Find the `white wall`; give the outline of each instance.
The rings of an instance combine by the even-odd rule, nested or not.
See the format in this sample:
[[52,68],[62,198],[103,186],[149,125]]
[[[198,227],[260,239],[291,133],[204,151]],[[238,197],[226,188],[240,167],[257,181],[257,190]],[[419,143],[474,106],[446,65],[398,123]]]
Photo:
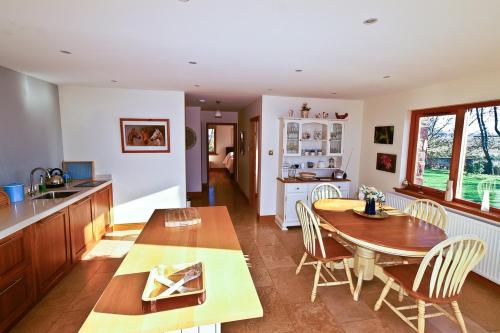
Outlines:
[[207,183],[207,152],[206,123],[238,123],[238,112],[230,111],[222,111],[222,118],[215,118],[215,111],[201,111],[201,121],[202,141],[201,139],[202,147],[202,183],[205,184]]
[[[361,166],[359,182],[372,185],[384,191],[389,191],[394,187],[399,186],[406,175],[406,167],[410,118],[410,111],[417,109],[500,99],[500,71],[439,83],[408,91],[369,99],[365,100],[365,114],[363,126],[362,157],[364,161]],[[382,125],[395,125],[394,145],[382,145],[373,143],[373,137],[374,127]],[[397,154],[397,165],[395,174],[376,170],[376,152],[381,152]]]
[[[185,154],[185,125],[184,92],[101,88],[77,86],[59,86],[64,155],[65,160],[95,160],[96,174],[112,174],[114,184],[115,223],[146,222],[155,208],[184,207],[186,194]],[[170,118],[170,135],[171,153],[131,153],[125,154],[121,152],[120,129],[119,118]]]
[[[345,140],[344,145],[343,168],[345,168],[349,155],[352,149],[352,155],[350,163],[347,169],[348,178],[352,180],[351,187],[351,197],[358,186],[361,143],[363,120],[363,101],[357,100],[324,99],[320,98],[291,97],[269,96],[262,96],[262,137],[261,168],[262,169],[260,188],[261,186],[260,210],[259,215],[275,215],[276,211],[276,199],[279,153],[279,118],[287,115],[290,108],[294,110],[296,116],[300,114],[299,110],[303,102],[307,102],[311,108],[310,116],[312,117],[317,113],[328,112],[332,118],[335,112],[342,113],[349,113],[349,120],[345,126]],[[274,155],[270,156],[267,152],[273,149]]]
[[233,126],[227,125],[216,125],[216,154],[209,155],[209,168],[225,168],[223,161],[226,156],[226,147],[234,147],[234,137]]
[[187,192],[202,192],[201,169],[201,122],[200,117],[201,107],[186,107],[186,126],[191,128],[196,134],[196,144],[190,149],[186,151],[186,182]]
[[238,170],[237,181],[240,187],[247,197],[249,197],[249,151],[250,129],[250,119],[257,116],[261,116],[262,108],[262,99],[260,96],[258,99],[239,112],[238,117],[238,139],[241,131],[245,132],[245,140],[244,155],[240,155],[240,147],[237,147],[238,159]]

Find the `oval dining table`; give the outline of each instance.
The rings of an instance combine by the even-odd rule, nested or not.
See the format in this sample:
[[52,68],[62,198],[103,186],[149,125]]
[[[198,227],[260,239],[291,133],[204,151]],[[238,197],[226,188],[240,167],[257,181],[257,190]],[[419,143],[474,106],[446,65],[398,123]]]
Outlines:
[[353,269],[358,279],[353,298],[358,301],[361,290],[363,280],[372,280],[375,275],[385,281],[385,275],[382,268],[375,263],[375,253],[383,253],[397,256],[418,258],[423,257],[433,247],[448,237],[443,230],[433,225],[388,206],[383,207],[389,216],[382,219],[369,218],[356,214],[352,209],[364,209],[365,201],[349,199],[320,199],[313,204],[313,210],[320,219],[321,228],[337,234],[342,238],[356,246],[353,265]]

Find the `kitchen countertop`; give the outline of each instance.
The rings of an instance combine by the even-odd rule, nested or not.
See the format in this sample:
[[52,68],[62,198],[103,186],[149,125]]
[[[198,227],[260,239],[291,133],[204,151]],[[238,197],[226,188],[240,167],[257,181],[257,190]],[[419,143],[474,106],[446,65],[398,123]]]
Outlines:
[[111,178],[100,178],[95,180],[101,180],[106,182],[96,187],[74,187],[89,180],[75,181],[70,184],[63,187],[51,189],[47,189],[47,192],[52,191],[79,191],[77,193],[65,198],[53,199],[39,199],[35,200],[26,195],[24,201],[10,204],[10,206],[0,208],[0,239],[4,238],[72,204],[91,194],[96,192],[112,183]]
[[[182,329],[232,321],[263,317],[263,310],[227,209],[223,206],[198,208],[202,223],[187,227],[165,228],[165,210],[159,208],[154,212],[84,323],[80,329],[80,333],[118,332],[122,333],[155,332],[178,332]],[[192,262],[202,262],[204,267],[206,296],[205,300],[201,305],[197,305],[150,313],[142,309],[141,296],[149,271],[159,264],[171,265]]]
[[318,179],[304,180],[296,178],[284,178],[278,177],[277,180],[284,183],[307,183],[326,182],[348,182],[352,181],[348,179],[336,179],[320,180]]

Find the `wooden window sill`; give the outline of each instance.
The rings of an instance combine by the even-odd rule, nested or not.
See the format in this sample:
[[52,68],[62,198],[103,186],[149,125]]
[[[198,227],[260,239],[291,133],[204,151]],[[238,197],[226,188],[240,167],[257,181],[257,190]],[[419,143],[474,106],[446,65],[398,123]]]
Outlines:
[[496,222],[500,222],[500,214],[496,212],[492,211],[486,212],[482,211],[478,208],[454,201],[450,202],[446,201],[439,197],[427,194],[423,194],[411,189],[395,188],[394,189],[396,192],[421,199],[430,199],[439,203],[443,206],[451,208],[456,210],[465,212],[469,214],[474,215]]

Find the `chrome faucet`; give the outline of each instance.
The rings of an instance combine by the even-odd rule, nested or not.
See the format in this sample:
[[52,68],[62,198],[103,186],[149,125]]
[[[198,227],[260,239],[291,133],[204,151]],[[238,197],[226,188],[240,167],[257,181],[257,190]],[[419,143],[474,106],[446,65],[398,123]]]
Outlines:
[[50,177],[49,171],[44,168],[40,167],[36,167],[38,168],[34,168],[30,173],[30,195],[33,196],[35,195],[36,191],[35,185],[34,185],[33,181],[33,177],[36,171],[40,171],[44,172],[46,177]]

